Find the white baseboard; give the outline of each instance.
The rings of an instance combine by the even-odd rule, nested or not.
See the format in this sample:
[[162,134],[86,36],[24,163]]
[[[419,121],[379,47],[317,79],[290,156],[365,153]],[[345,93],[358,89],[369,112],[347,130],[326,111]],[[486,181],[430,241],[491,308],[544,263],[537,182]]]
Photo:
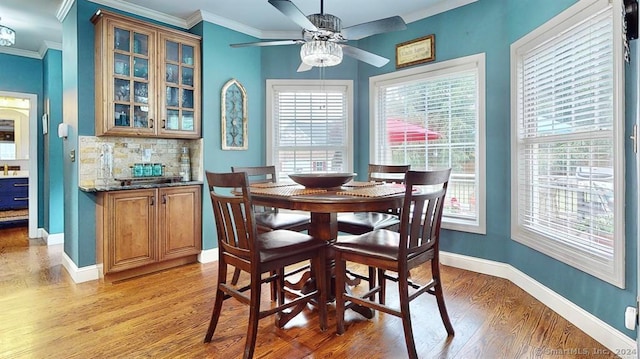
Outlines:
[[498,262],[446,252],[440,252],[440,260],[441,264],[507,279],[537,299],[610,350],[611,352],[623,357],[635,358],[635,356],[625,356],[619,354],[636,352],[636,341],[624,334],[603,321],[527,275],[510,265]]
[[48,246],[52,245],[63,244],[64,242],[64,233],[49,234],[44,228],[38,228],[37,231],[37,238],[42,238]]
[[49,234],[46,238],[46,242],[49,247],[51,245],[64,244],[64,233],[57,233],[55,234]]
[[99,279],[99,268],[95,265],[86,266],[79,269],[70,257],[63,251],[62,256],[62,264],[71,277],[75,283],[81,283]]
[[200,254],[198,256],[198,261],[201,263],[208,263],[213,262],[218,260],[219,253],[218,248],[215,248],[207,250],[202,250]]

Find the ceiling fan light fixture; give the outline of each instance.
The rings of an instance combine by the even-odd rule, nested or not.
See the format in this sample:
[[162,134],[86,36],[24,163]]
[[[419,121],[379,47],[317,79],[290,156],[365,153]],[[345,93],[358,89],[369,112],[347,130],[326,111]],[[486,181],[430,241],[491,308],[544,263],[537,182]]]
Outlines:
[[310,66],[321,67],[335,66],[341,63],[343,56],[342,47],[337,43],[330,41],[325,41],[315,40],[304,43],[301,48],[300,53],[302,62]]
[[15,44],[15,31],[12,29],[8,27],[1,25],[0,26],[0,46],[11,46]]

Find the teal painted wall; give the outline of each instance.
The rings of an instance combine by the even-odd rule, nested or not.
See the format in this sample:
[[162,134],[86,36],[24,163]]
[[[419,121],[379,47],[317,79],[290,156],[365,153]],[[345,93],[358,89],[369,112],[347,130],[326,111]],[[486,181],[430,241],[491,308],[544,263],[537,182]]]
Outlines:
[[[441,247],[445,251],[507,263],[568,299],[630,337],[634,337],[634,332],[624,329],[624,307],[634,305],[636,289],[637,237],[636,233],[637,191],[634,156],[627,144],[626,213],[626,289],[622,290],[518,243],[510,239],[510,97],[510,44],[573,4],[576,0],[481,0],[460,8],[409,24],[407,31],[379,35],[358,41],[358,46],[389,58],[394,59],[395,44],[430,34],[435,34],[437,62],[479,53],[486,53],[486,111],[487,235],[480,235],[444,230]],[[369,77],[394,71],[394,64],[389,64],[380,69],[359,65],[360,90],[358,94],[359,122],[357,126],[361,132],[368,133]],[[627,66],[627,124],[627,137],[635,117],[637,90],[633,79],[637,74],[636,66]],[[368,162],[368,137],[362,135],[356,151],[361,170]],[[633,43],[632,50],[638,45]]]
[[[43,64],[42,60],[38,59],[0,53],[0,90],[4,91],[34,94],[37,96],[37,118],[39,119],[43,112]],[[44,193],[44,179],[41,175],[38,180],[38,226],[42,226],[44,214],[42,197]],[[42,136],[37,136],[38,140],[37,147],[37,151],[39,155],[38,170],[42,170],[43,139]],[[38,125],[34,130],[41,134],[42,128],[41,121],[37,121]]]
[[43,215],[43,228],[50,234],[63,233],[64,216],[63,185],[63,173],[59,170],[62,166],[63,152],[62,141],[57,135],[58,124],[62,122],[62,54],[60,50],[48,49],[43,59],[43,81],[44,111],[49,117],[49,124],[48,133],[43,136],[43,155],[42,168],[39,172],[43,178],[43,195],[42,199]]
[[[194,27],[191,31],[202,36],[202,124],[204,169],[213,172],[229,172],[232,165],[247,165],[259,162],[264,156],[265,141],[264,130],[264,95],[262,82],[260,53],[259,49],[255,48],[238,51],[229,47],[230,43],[254,41],[252,37],[207,22],[203,22]],[[221,90],[225,83],[231,79],[237,79],[244,87],[247,93],[248,137],[248,149],[240,151],[222,150],[221,141]],[[210,197],[205,189],[203,193],[203,248],[208,249],[217,247],[213,214]]]

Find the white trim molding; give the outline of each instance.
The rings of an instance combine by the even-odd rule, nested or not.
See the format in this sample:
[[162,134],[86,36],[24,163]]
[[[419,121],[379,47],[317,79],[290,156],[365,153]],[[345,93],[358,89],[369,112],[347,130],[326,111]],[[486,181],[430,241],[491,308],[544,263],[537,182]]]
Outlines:
[[219,257],[219,252],[218,248],[212,248],[214,249],[202,250],[201,252],[198,256],[198,262],[203,263],[209,263],[217,261]]
[[78,268],[71,258],[64,251],[62,254],[62,264],[71,277],[74,283],[81,283],[100,279],[100,273],[99,269],[97,265],[92,265]]
[[[506,279],[513,283],[554,311],[607,348],[613,353],[630,353],[635,352],[636,342],[624,334],[603,321],[527,275],[514,267],[508,264],[452,253],[440,251],[440,264],[462,269]],[[636,356],[628,356],[631,358]]]

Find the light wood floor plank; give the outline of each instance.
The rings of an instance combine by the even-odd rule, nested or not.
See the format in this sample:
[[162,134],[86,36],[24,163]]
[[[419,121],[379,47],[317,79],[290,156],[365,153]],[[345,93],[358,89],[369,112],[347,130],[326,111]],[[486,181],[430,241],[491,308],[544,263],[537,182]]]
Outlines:
[[[231,300],[225,301],[223,314],[212,342],[207,344],[202,343],[212,310],[217,273],[217,263],[193,264],[113,284],[97,281],[75,284],[61,266],[62,245],[47,246],[42,239],[28,240],[25,228],[0,231],[0,305],[3,310],[0,320],[0,358],[239,358],[243,350],[248,316],[247,307]],[[445,300],[456,334],[454,338],[447,338],[433,297],[423,296],[410,304],[417,350],[421,358],[556,358],[563,352],[562,358],[586,358],[584,350],[607,352],[603,346],[513,284],[503,279],[443,266]],[[348,310],[346,317],[347,332],[340,337],[335,334],[334,308],[330,305],[328,330],[321,333],[316,312],[311,307],[282,329],[276,329],[272,317],[260,321],[255,358],[276,359],[321,358],[356,358],[381,359],[406,357],[401,320],[380,312],[370,321]],[[270,306],[266,285],[262,305]],[[425,277],[428,271],[411,273],[414,278]],[[390,284],[387,293],[395,293],[396,287]],[[615,357],[602,355],[597,358]]]

